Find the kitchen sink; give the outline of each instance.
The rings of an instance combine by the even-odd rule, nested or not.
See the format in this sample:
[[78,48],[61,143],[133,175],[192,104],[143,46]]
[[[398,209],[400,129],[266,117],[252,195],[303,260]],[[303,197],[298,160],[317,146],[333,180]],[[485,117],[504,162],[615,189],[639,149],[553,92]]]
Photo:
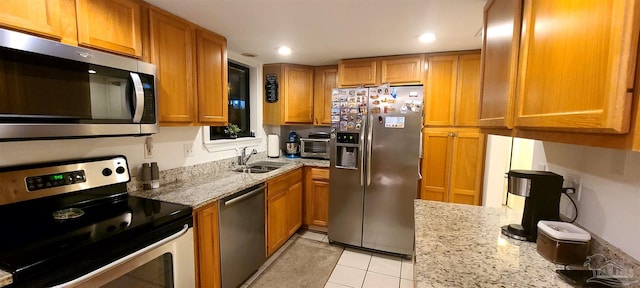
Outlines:
[[283,166],[287,165],[287,163],[267,161],[259,161],[249,165],[248,164],[246,169],[243,167],[239,167],[231,171],[238,172],[243,172],[252,173],[256,174],[265,173],[276,170],[282,167]]

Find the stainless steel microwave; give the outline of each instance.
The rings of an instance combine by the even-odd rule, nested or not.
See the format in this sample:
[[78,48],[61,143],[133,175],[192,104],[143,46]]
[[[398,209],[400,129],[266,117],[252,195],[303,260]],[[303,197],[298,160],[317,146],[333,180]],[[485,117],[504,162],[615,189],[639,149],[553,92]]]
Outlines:
[[159,132],[156,113],[156,66],[133,59],[69,45],[5,29],[0,29],[0,141],[32,139],[41,139],[153,134]]

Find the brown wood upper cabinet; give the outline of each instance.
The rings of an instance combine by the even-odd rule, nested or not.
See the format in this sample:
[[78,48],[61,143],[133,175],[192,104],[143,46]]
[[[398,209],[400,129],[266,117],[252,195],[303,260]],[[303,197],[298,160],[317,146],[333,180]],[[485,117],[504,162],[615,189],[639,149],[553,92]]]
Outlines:
[[319,67],[314,67],[314,119],[313,124],[317,126],[329,126],[331,123],[331,113],[332,89],[337,87],[337,80],[338,70],[337,66],[323,66]]
[[227,124],[228,102],[226,39],[212,32],[198,28],[191,23],[151,6],[149,15],[150,25],[150,46],[151,62],[157,65],[158,107],[160,125],[169,126],[208,125],[214,126]]
[[4,0],[0,2],[0,25],[9,28],[58,40],[62,39],[61,20],[61,5],[60,0],[32,0],[28,1],[22,0]]
[[226,126],[228,123],[228,74],[226,40],[224,37],[203,29],[197,29],[196,34],[197,70],[198,106],[198,123],[205,124],[211,126]]
[[437,55],[427,56],[428,64],[426,82],[424,87],[425,95],[425,108],[424,125],[435,126],[477,126],[480,77],[480,52],[474,52],[472,53]]
[[362,85],[367,86],[374,86],[379,85],[379,77],[377,73],[377,67],[378,65],[377,58],[363,58],[359,59],[352,59],[340,60],[338,67],[338,85],[341,87],[353,87]]
[[362,85],[367,86],[375,86],[387,83],[394,84],[421,84],[423,77],[423,55],[402,55],[400,56],[395,56],[372,58],[351,59],[341,60],[338,67],[338,73],[339,77],[338,84],[341,87],[353,87]]
[[141,31],[141,7],[138,1],[126,0],[76,0],[77,21],[78,33],[78,43],[80,45],[139,58],[142,56]]
[[264,102],[263,113],[263,120],[264,124],[269,125],[297,124],[310,124],[314,123],[313,115],[314,111],[314,68],[309,66],[296,65],[292,64],[267,64],[263,66],[263,80],[268,74],[276,75],[278,83],[278,102],[272,103]]
[[513,128],[513,116],[515,101],[517,68],[521,21],[521,0],[489,0],[485,6],[484,13],[482,62],[481,89],[479,115],[479,126],[485,127]]
[[423,76],[423,55],[407,55],[405,56],[400,56],[384,57],[379,59],[381,66],[380,84],[390,83],[393,84],[421,84]]
[[151,60],[157,67],[158,113],[160,123],[172,125],[191,125],[196,119],[196,106],[195,99],[196,95],[195,84],[195,29],[192,24],[182,19],[153,7],[149,11],[150,28]]
[[[592,1],[537,1],[525,0],[523,10],[517,81],[516,101],[504,97],[511,87],[503,89],[500,103],[502,111],[490,104],[483,113],[486,120],[496,119],[499,126],[508,126],[508,105],[515,102],[514,115],[514,127],[520,129],[534,129],[544,131],[563,131],[593,133],[625,133],[629,132],[640,18],[639,2],[631,0]],[[506,83],[513,85],[512,75],[507,75],[503,70],[501,78],[492,78],[491,73],[505,69],[512,72],[513,50],[517,42],[517,36],[512,30],[502,32],[513,41],[504,52],[511,58],[506,62],[504,54],[501,62],[492,62],[498,67],[485,69],[484,92],[495,90]],[[507,8],[489,1],[484,21],[498,23],[501,18],[510,19],[517,27],[518,5]],[[486,47],[493,47],[509,40],[490,36],[492,31],[487,32]],[[488,94],[482,103],[490,103],[495,94]],[[486,55],[485,66],[489,65],[492,55]],[[499,122],[501,118],[507,119],[504,124]]]

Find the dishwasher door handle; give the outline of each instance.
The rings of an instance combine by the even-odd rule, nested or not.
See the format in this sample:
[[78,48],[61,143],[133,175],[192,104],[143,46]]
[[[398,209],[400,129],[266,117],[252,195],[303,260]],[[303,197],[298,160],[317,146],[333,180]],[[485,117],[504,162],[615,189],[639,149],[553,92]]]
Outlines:
[[241,201],[245,199],[253,196],[265,190],[265,186],[260,186],[260,187],[253,190],[235,198],[225,201],[223,205],[225,206],[229,206]]

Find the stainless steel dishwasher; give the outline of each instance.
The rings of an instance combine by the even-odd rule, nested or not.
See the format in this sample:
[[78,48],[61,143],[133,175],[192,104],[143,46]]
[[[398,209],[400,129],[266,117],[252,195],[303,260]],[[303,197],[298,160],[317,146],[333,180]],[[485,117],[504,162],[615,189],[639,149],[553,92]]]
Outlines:
[[260,268],[259,267],[266,261],[265,243],[265,184],[262,183],[220,200],[219,205],[219,228],[220,242],[221,276],[222,288],[234,288],[239,286]]

